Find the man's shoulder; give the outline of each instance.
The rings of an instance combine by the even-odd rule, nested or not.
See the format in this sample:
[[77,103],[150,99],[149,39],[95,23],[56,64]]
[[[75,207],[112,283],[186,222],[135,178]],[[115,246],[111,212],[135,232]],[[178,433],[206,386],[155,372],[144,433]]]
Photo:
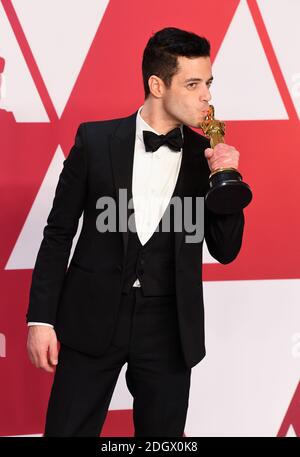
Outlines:
[[107,129],[116,127],[121,121],[124,118],[116,118],[112,119],[96,120],[86,121],[81,123],[84,127],[85,128],[91,130],[95,129],[96,130],[103,129]]
[[133,113],[132,115],[126,116],[109,119],[97,120],[92,120],[84,122],[83,121],[80,125],[89,133],[94,132],[109,133],[113,133],[118,127],[122,122],[136,115],[136,113]]

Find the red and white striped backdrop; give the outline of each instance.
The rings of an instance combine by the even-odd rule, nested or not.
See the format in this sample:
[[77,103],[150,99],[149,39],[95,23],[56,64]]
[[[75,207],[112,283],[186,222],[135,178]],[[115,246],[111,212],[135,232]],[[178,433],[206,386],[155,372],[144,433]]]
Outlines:
[[[0,435],[42,434],[53,375],[37,369],[29,362],[26,350],[27,327],[25,322],[31,274],[63,161],[71,146],[79,122],[130,115],[143,101],[141,62],[143,49],[150,35],[163,27],[176,26],[205,36],[211,41],[214,80],[212,95],[217,117],[226,121],[226,142],[241,151],[240,170],[253,191],[253,203],[245,209],[246,223],[242,249],[237,259],[230,265],[217,264],[205,251],[204,283],[207,357],[193,369],[189,409],[185,433],[189,436],[300,436],[300,250],[299,246],[300,148],[299,124],[300,106],[300,4],[299,0],[190,0],[186,2],[179,0],[45,0],[0,0],[0,54],[5,60],[4,78],[2,77],[0,107],[0,206],[1,210],[0,259],[1,306],[0,311]],[[132,397],[127,391],[124,376],[125,365],[117,382],[102,436],[132,436]]]

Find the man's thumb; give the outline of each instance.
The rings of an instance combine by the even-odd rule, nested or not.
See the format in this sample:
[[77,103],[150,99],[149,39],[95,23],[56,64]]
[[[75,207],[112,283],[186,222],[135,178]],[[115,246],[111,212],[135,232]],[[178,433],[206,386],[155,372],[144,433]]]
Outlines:
[[58,362],[58,355],[57,342],[55,341],[50,344],[49,350],[50,360],[51,364],[56,365]]
[[212,157],[213,153],[213,149],[211,148],[206,148],[204,152],[206,158],[208,159]]

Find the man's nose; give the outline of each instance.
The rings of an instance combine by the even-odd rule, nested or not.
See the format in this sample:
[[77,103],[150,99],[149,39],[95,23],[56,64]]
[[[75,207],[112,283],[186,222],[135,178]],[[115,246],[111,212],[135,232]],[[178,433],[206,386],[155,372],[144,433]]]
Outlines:
[[211,99],[212,98],[211,95],[209,88],[206,86],[205,85],[205,89],[204,89],[202,94],[201,95],[201,101],[204,101],[209,102]]

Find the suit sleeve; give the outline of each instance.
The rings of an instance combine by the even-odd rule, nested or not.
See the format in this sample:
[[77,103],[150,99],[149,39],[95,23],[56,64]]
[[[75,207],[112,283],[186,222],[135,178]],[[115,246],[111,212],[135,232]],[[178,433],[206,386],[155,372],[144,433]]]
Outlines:
[[237,256],[241,247],[245,220],[243,210],[232,214],[218,215],[208,210],[205,205],[204,220],[204,232],[206,244],[211,255],[218,261],[223,264],[227,264],[233,261]]
[[74,236],[77,231],[79,219],[83,211],[87,190],[87,152],[84,147],[85,123],[79,125],[73,146],[63,164],[63,168],[59,176],[52,207],[43,231],[43,239],[40,246],[33,271],[29,297],[29,303],[26,315],[26,322],[44,322],[54,325],[57,308]]

